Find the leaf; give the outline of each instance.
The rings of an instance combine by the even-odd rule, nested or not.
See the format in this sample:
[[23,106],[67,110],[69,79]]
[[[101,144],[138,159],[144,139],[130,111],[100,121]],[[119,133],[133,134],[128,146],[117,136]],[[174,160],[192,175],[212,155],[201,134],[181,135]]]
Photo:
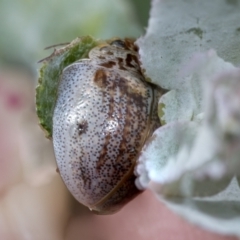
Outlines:
[[172,210],[176,213],[193,223],[206,229],[222,234],[235,235],[240,236],[239,222],[240,220],[240,196],[239,187],[235,178],[234,178],[224,191],[221,192],[212,197],[178,198],[164,198],[159,195],[158,194],[158,198],[162,201]]
[[54,53],[44,60],[44,64],[40,70],[39,86],[36,89],[36,106],[37,112],[39,119],[40,124],[46,132],[46,137],[51,138],[52,134],[52,122],[53,114],[57,97],[57,92],[61,74],[63,69],[72,63],[83,58],[87,57],[89,52],[93,47],[97,45],[97,41],[87,35],[86,37],[78,38],[74,40],[69,44],[64,47],[54,51]]
[[236,67],[240,64],[240,41],[239,34],[240,10],[240,1],[214,1],[153,0],[151,14],[146,35],[138,40],[142,64],[147,76],[155,83],[170,91],[163,95],[159,102],[159,114],[161,121],[165,125],[156,130],[141,152],[135,172],[137,176],[136,184],[140,189],[151,188],[158,198],[174,211],[191,222],[210,230],[224,234],[234,234],[240,236],[239,226],[240,214],[240,196],[239,181],[239,177],[240,151],[240,116],[239,112],[240,100],[239,96],[240,88],[240,69]]
[[227,1],[199,1],[195,0],[189,1],[181,1],[155,0],[153,2],[149,24],[146,35],[137,41],[140,48],[141,61],[148,77],[155,83],[166,89],[175,91],[169,93],[161,98],[160,103],[165,105],[164,115],[161,120],[167,123],[176,120],[190,120],[202,112],[201,100],[199,92],[201,87],[198,76],[193,75],[181,76],[181,72],[184,64],[187,64],[195,53],[207,51],[212,48],[216,50],[219,57],[236,65],[240,65],[240,35],[239,31],[240,13],[240,1],[233,1],[237,4],[231,4]]
[[[151,138],[148,142],[143,149],[139,158],[137,167],[136,168],[136,173],[139,177],[137,180],[137,185],[140,189],[144,189],[148,184],[150,179],[151,180],[159,177],[161,182],[167,177],[169,177],[169,171],[164,169],[170,165],[168,169],[172,172],[175,163],[170,161],[171,157],[174,157],[179,150],[181,143],[188,140],[188,144],[191,141],[194,135],[194,132],[197,128],[197,124],[192,122],[175,122],[177,123],[168,124],[156,130]],[[187,132],[190,135],[183,134]]]

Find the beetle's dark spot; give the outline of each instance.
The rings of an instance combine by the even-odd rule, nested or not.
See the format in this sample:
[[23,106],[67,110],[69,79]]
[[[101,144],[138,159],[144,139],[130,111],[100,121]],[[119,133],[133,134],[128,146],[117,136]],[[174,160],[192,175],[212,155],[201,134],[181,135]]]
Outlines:
[[108,55],[115,55],[110,51],[109,51],[105,53]]
[[137,52],[139,51],[139,47],[138,46],[134,44],[133,50]]
[[121,57],[117,58],[119,65],[123,64],[123,58],[119,58]]
[[117,58],[118,62],[119,69],[124,70],[128,70],[123,66],[124,64],[124,62],[122,58]]
[[137,63],[139,65],[140,65],[139,61],[136,55],[132,55],[132,57],[133,61]]
[[134,44],[134,39],[126,38],[125,40],[125,44],[127,49],[130,50],[137,52],[138,52],[139,49],[137,45]]
[[101,59],[105,60],[106,58],[103,56],[98,56],[99,59]]
[[113,61],[111,61],[104,63],[98,65],[108,68],[111,68],[115,65],[117,64]]
[[137,65],[133,65],[132,62],[133,61],[135,61],[137,63],[138,60],[137,60],[136,56],[135,56],[131,54],[127,54],[126,63],[127,66],[130,67],[135,68],[136,66]]
[[88,122],[85,120],[82,121],[78,123],[77,124],[77,130],[79,135],[84,134],[82,133],[86,133],[88,126]]
[[119,39],[115,40],[114,41],[110,43],[110,45],[120,48],[124,49],[128,49],[124,41]]
[[106,88],[107,84],[107,76],[106,71],[102,70],[104,69],[100,69],[98,70],[97,70],[94,76],[94,79],[93,80],[96,85],[101,88]]

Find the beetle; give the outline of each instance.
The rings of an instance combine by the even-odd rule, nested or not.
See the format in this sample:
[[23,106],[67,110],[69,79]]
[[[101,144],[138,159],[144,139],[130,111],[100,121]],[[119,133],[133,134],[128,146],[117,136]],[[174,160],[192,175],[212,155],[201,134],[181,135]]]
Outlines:
[[53,115],[53,142],[55,155],[60,175],[73,196],[79,201],[97,214],[110,214],[115,212],[140,193],[142,192],[136,188],[134,170],[137,160],[142,148],[155,129],[160,126],[157,111],[158,98],[163,93],[159,88],[147,82],[140,65],[138,48],[132,39],[123,39],[115,38],[101,43],[91,49],[87,58],[77,60],[63,69],[57,91],[58,96]]

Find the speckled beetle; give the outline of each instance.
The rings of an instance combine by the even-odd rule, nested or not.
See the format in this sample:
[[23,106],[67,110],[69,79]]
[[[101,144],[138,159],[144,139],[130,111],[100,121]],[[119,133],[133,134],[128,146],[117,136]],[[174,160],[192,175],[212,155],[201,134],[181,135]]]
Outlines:
[[140,66],[139,60],[138,49],[133,40],[129,39],[111,39],[95,46],[88,52],[88,58],[78,60],[63,69],[58,86],[58,96],[53,115],[53,141],[55,154],[59,171],[67,187],[77,200],[99,214],[109,214],[118,210],[127,202],[140,193],[135,184],[134,168],[141,149],[146,141],[160,124],[157,115],[157,101],[161,91],[146,81]]

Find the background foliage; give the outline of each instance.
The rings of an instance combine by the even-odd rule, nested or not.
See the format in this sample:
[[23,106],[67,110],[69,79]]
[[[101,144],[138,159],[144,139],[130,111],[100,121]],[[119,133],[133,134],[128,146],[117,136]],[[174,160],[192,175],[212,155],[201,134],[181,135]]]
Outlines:
[[137,1],[117,0],[113,1],[103,0],[72,0],[68,1],[58,0],[54,0],[50,1],[46,0],[40,1],[32,0],[0,0],[0,63],[17,61],[33,65],[40,59],[50,53],[43,51],[44,48],[51,45],[70,41],[78,36],[91,35],[96,38],[109,38],[115,36],[123,37],[127,36],[132,37],[138,37],[144,33],[144,29],[147,25],[148,14],[150,5],[149,1]]

